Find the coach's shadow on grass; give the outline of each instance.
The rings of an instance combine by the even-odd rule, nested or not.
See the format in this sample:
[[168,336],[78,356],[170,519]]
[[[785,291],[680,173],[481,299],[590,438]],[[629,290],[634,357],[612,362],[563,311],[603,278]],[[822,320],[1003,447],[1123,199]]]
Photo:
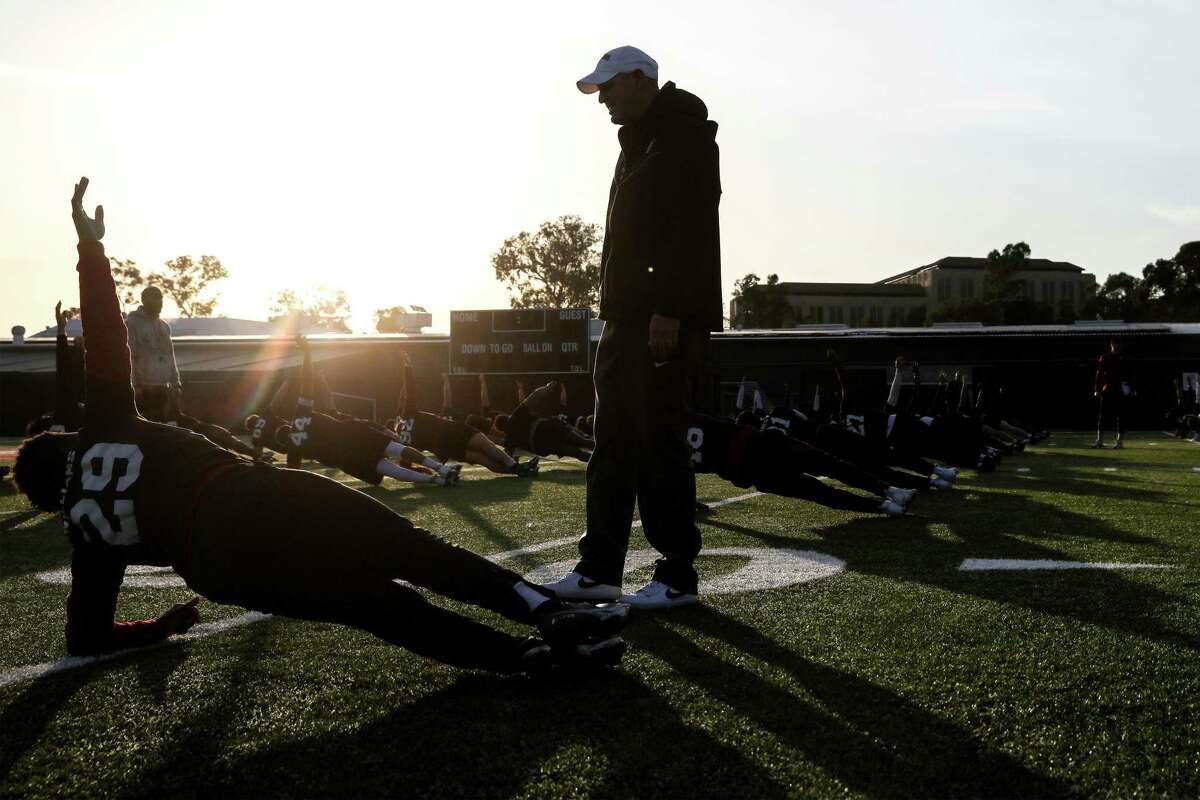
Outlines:
[[447,688],[398,707],[376,721],[354,730],[333,732],[269,747],[231,766],[227,775],[204,786],[207,794],[223,797],[358,797],[505,798],[524,793],[552,797],[550,783],[585,796],[722,798],[737,796],[772,799],[789,796],[773,774],[681,718],[677,709],[640,681],[620,671],[609,671],[583,680],[560,678],[542,681],[475,674],[466,675]]
[[1069,785],[1033,771],[1012,757],[987,746],[964,729],[925,711],[894,691],[793,653],[753,628],[703,604],[670,617],[671,623],[722,641],[729,646],[786,673],[810,699],[804,698],[733,664],[701,647],[695,640],[663,624],[658,617],[643,617],[629,633],[630,640],[666,660],[684,678],[748,717],[854,791],[871,796],[971,797],[1065,797],[1071,794]]

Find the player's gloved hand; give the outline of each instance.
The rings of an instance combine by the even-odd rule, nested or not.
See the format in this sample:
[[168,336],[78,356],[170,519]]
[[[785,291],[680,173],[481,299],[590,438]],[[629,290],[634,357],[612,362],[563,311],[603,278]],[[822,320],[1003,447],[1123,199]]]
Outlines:
[[74,192],[71,202],[72,210],[72,218],[75,225],[80,243],[89,242],[97,242],[101,240],[105,232],[103,207],[99,204],[95,210],[95,219],[89,218],[84,211],[82,205],[82,200],[89,182],[88,177],[81,177],[80,182],[75,185]]
[[57,332],[58,335],[63,335],[65,332],[65,328],[66,320],[61,310],[62,302],[58,301],[55,307],[55,316]]
[[197,607],[201,597],[196,596],[186,603],[176,604],[157,618],[157,622],[164,630],[167,635],[183,634],[199,621],[200,617]]
[[648,332],[650,350],[656,361],[662,362],[667,360],[674,354],[678,347],[680,322],[676,319],[660,315],[655,313],[651,318]]

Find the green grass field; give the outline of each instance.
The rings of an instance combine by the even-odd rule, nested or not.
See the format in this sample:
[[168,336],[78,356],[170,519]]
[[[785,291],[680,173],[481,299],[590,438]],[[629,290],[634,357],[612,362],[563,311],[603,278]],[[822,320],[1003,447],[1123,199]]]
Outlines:
[[[844,561],[845,571],[785,587],[706,596],[701,606],[634,618],[627,635],[632,648],[620,668],[581,680],[498,677],[433,664],[354,630],[274,618],[32,678],[21,669],[63,659],[64,586],[38,576],[68,566],[69,548],[55,518],[30,512],[5,479],[0,497],[0,797],[632,797],[1200,797],[1200,447],[1151,432],[1132,435],[1126,451],[1091,451],[1083,434],[1063,434],[1004,461],[991,475],[965,474],[953,492],[923,495],[907,518],[868,518],[775,497],[756,496],[718,508],[702,524],[706,547],[810,551]],[[431,530],[485,555],[578,535],[585,525],[582,466],[552,463],[535,482],[468,472],[457,489],[419,489],[391,483],[369,493]],[[961,572],[966,558],[1131,562],[1175,567]],[[191,596],[186,588],[125,587],[118,616],[141,619]],[[567,542],[513,560],[520,570],[572,559],[575,546]],[[701,556],[702,581],[738,572],[747,556]],[[710,500],[743,496],[743,491],[705,475],[699,495]],[[242,616],[242,609],[203,604],[204,623]],[[635,589],[649,574],[643,567],[626,576]],[[632,550],[647,547],[636,529]]]

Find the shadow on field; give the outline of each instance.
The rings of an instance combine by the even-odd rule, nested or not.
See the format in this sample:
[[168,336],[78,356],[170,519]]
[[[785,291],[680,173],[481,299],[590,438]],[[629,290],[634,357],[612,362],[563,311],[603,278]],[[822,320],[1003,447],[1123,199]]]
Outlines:
[[[3,735],[0,750],[0,781],[8,780],[15,765],[43,737],[47,728],[76,693],[90,684],[112,680],[110,674],[134,664],[139,686],[160,701],[165,695],[169,677],[186,658],[186,653],[181,644],[170,644],[142,653],[134,653],[92,665],[46,676],[34,680],[21,689],[13,701],[5,705],[0,717],[0,731]],[[114,719],[120,717],[124,709],[111,711]],[[96,714],[108,713],[103,709],[92,709]],[[99,742],[98,749],[104,749],[104,742]]]
[[680,717],[679,712],[656,692],[622,672],[612,671],[581,681],[560,679],[539,682],[478,674],[467,675],[449,687],[402,706],[365,727],[336,732],[269,747],[231,765],[226,774],[205,778],[205,794],[222,797],[511,797],[522,792],[549,798],[552,787],[538,785],[553,780],[556,788],[571,787],[578,796],[727,798],[732,795],[770,799],[788,796],[772,775]]
[[70,562],[70,545],[58,517],[35,512],[31,517],[10,516],[7,521],[15,519],[34,520],[40,515],[45,518],[29,527],[18,530],[4,530],[3,553],[0,557],[0,579],[7,579],[63,567]]
[[[1090,570],[1044,572],[961,572],[958,567],[966,557],[1080,561],[1067,545],[1085,538],[1155,549],[1163,554],[1158,561],[1178,555],[1149,537],[1119,531],[1102,519],[1075,513],[1013,493],[985,493],[985,500],[940,507],[936,519],[921,518],[921,505],[915,506],[915,514],[898,519],[860,518],[811,531],[818,541],[768,533],[717,519],[703,518],[702,524],[742,535],[773,547],[809,547],[845,560],[853,572],[926,585],[1090,624],[1132,636],[1200,650],[1195,632],[1167,629],[1156,617],[1162,608],[1182,599],[1143,582],[1133,581],[1118,571]],[[955,536],[954,540],[933,535],[928,528],[934,522],[946,525]],[[1148,560],[1143,556],[1126,560]]]
[[706,651],[691,638],[667,627],[654,617],[640,619],[629,638],[669,662],[679,675],[772,733],[850,789],[873,797],[918,795],[926,797],[1069,797],[1069,785],[1033,771],[1017,760],[987,746],[964,729],[928,713],[895,692],[789,651],[757,630],[702,604],[671,617],[671,622],[719,640],[788,674],[809,697],[801,697]]
[[[276,622],[269,620],[249,627],[241,635],[236,662],[222,665],[218,686],[208,685],[198,696],[204,702],[189,708],[187,716],[170,730],[176,736],[156,742],[153,757],[145,768],[129,776],[132,785],[113,787],[113,796],[138,797],[195,797],[197,783],[204,783],[222,768],[231,738],[236,736],[250,702],[249,694],[253,690],[255,674],[276,633]],[[166,673],[160,673],[161,659],[144,659],[139,662],[139,676],[152,681],[151,690],[159,700],[163,697]],[[183,648],[171,648],[173,660],[166,664],[172,669],[186,657]],[[276,797],[278,793],[266,791],[263,797]]]

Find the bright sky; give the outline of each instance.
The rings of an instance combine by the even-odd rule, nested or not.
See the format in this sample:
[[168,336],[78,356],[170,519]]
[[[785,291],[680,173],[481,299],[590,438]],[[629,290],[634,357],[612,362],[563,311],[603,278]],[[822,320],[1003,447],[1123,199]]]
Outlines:
[[735,279],[751,271],[797,281],[871,281],[947,255],[981,255],[1008,242],[1026,240],[1036,256],[1072,261],[1099,275],[1134,270],[1200,236],[1200,66],[1195,47],[1200,5],[1194,0],[854,2],[453,3],[77,2],[0,0],[0,333],[21,322],[32,332],[52,323],[53,302],[77,303],[69,196],[78,175],[92,178],[87,202],[106,205],[108,252],[151,269],[179,254],[216,254],[230,270],[217,313],[263,320],[277,291],[324,283],[349,292],[356,329],[369,330],[374,309],[401,303],[426,305],[445,331],[450,308],[505,307],[507,296],[492,274],[490,256],[507,236],[568,212],[601,223],[617,148],[614,128],[596,100],[573,87],[607,48],[633,43],[659,60],[661,77],[701,96],[719,124],[724,191],[721,211],[726,301]]

